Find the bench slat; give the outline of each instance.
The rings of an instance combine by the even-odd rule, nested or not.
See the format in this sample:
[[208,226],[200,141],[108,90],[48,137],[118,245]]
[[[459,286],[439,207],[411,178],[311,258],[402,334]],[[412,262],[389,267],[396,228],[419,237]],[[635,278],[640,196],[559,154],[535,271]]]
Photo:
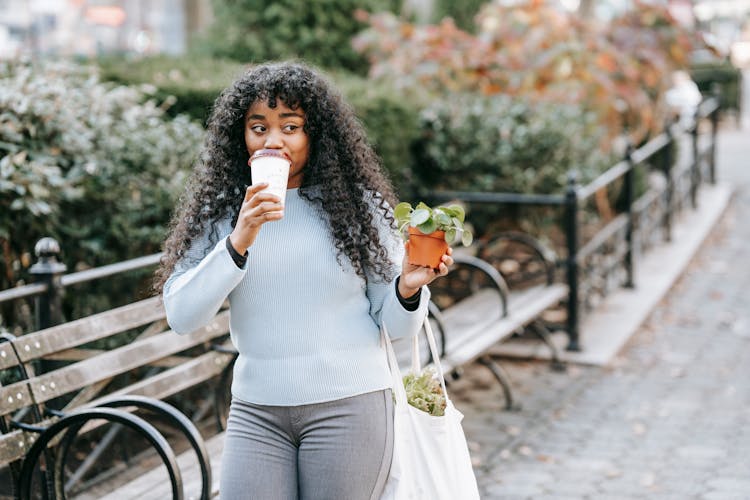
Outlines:
[[[56,326],[28,334],[18,338],[14,343],[22,361],[27,362],[51,353],[74,347],[159,320],[165,318],[165,312],[159,296],[148,299]],[[0,368],[6,367],[0,364]]]
[[515,331],[531,322],[543,311],[556,304],[568,294],[567,286],[559,284],[532,289],[516,295],[515,300],[512,293],[510,298],[509,313],[505,318],[497,318],[484,321],[477,313],[483,311],[477,305],[490,301],[493,297],[480,292],[450,308],[444,316],[447,331],[452,333],[447,337],[446,356],[442,361],[444,371],[449,371],[461,365],[471,362],[496,343],[512,335]]
[[[66,361],[70,362],[81,361],[108,352],[103,349],[90,349],[74,348],[71,349],[51,354],[44,356],[43,360]],[[152,363],[151,366],[169,368],[180,364],[191,358],[180,356],[170,356],[158,360]]]
[[[3,406],[3,414],[29,405],[31,401],[18,389],[29,385],[37,404],[84,387],[100,380],[120,374],[189,348],[226,333],[229,325],[228,312],[222,312],[214,318],[209,325],[189,335],[178,335],[170,331],[147,338],[54,371],[39,375],[30,381],[22,381],[0,389],[0,401],[9,403]],[[21,398],[16,397],[18,393],[22,394]]]
[[[190,387],[194,386],[215,376],[220,374],[227,365],[234,357],[230,354],[215,352],[208,352],[200,356],[139,382],[105,396],[106,397],[121,395],[138,395],[162,400]],[[84,406],[96,406],[100,399],[92,401]]]
[[24,457],[28,450],[31,446],[31,442],[27,441],[22,431],[16,430],[0,436],[0,464],[6,464],[18,460]]
[[19,365],[20,362],[9,342],[4,342],[0,344],[0,370]]

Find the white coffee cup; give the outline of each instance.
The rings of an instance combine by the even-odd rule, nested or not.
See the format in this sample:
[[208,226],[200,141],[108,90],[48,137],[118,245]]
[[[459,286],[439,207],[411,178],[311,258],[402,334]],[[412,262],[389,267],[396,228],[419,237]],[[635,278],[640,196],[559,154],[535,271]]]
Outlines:
[[252,184],[256,184],[262,182],[266,182],[270,185],[262,192],[269,192],[278,196],[283,204],[285,201],[290,165],[289,157],[280,151],[273,149],[262,149],[254,152],[248,163],[251,169]]

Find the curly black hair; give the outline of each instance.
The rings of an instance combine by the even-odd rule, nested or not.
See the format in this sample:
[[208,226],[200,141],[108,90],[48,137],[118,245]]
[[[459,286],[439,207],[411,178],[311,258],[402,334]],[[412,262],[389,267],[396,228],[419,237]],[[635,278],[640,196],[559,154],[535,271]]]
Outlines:
[[[372,203],[365,201],[374,194],[375,205],[389,225],[395,225],[390,208],[395,205],[394,190],[352,109],[319,72],[297,61],[255,65],[223,92],[215,101],[207,126],[207,135],[202,155],[173,216],[160,267],[156,272],[154,288],[157,293],[162,293],[164,284],[194,240],[209,227],[215,234],[217,222],[230,215],[235,226],[246,187],[252,182],[247,164],[249,158],[244,139],[245,115],[249,107],[257,101],[265,100],[273,109],[279,100],[292,109],[302,109],[306,117],[304,129],[309,139],[309,157],[304,169],[299,195],[312,203],[327,221],[340,259],[345,256],[359,276],[366,280],[368,272],[385,280],[393,279],[394,271],[378,231],[378,224],[373,222]],[[310,189],[321,185],[324,189]]]

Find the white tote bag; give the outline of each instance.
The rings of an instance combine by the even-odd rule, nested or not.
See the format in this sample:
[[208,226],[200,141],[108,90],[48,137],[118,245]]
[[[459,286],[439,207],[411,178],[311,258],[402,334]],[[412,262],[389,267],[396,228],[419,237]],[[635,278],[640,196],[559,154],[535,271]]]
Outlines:
[[[433,333],[429,321],[425,318],[424,326],[433,361],[447,402],[444,416],[433,416],[408,404],[402,377],[390,339],[384,326],[381,333],[388,355],[388,360],[393,380],[394,408],[394,449],[391,470],[380,500],[471,500],[480,498],[465,437],[461,425],[462,415],[453,405],[447,394],[443,374]],[[419,373],[420,369],[418,343],[418,336],[415,336],[412,345],[412,371]]]

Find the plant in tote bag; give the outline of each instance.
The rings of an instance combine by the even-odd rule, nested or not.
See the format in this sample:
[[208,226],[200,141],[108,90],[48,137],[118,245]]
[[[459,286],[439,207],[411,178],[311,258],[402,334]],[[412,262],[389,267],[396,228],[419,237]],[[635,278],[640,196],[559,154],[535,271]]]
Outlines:
[[427,413],[434,416],[443,416],[447,405],[446,398],[434,368],[428,367],[418,373],[411,372],[403,377],[403,382],[405,389],[408,403],[414,407]]
[[[390,471],[381,500],[474,500],[479,498],[478,490],[465,437],[461,425],[462,415],[453,405],[448,396],[437,347],[429,321],[425,316],[424,327],[435,368],[420,369],[418,336],[413,337],[411,373],[403,378],[384,323],[381,330],[381,337],[386,350],[392,377],[394,400],[394,450]],[[411,393],[410,402],[407,398],[407,391]]]

